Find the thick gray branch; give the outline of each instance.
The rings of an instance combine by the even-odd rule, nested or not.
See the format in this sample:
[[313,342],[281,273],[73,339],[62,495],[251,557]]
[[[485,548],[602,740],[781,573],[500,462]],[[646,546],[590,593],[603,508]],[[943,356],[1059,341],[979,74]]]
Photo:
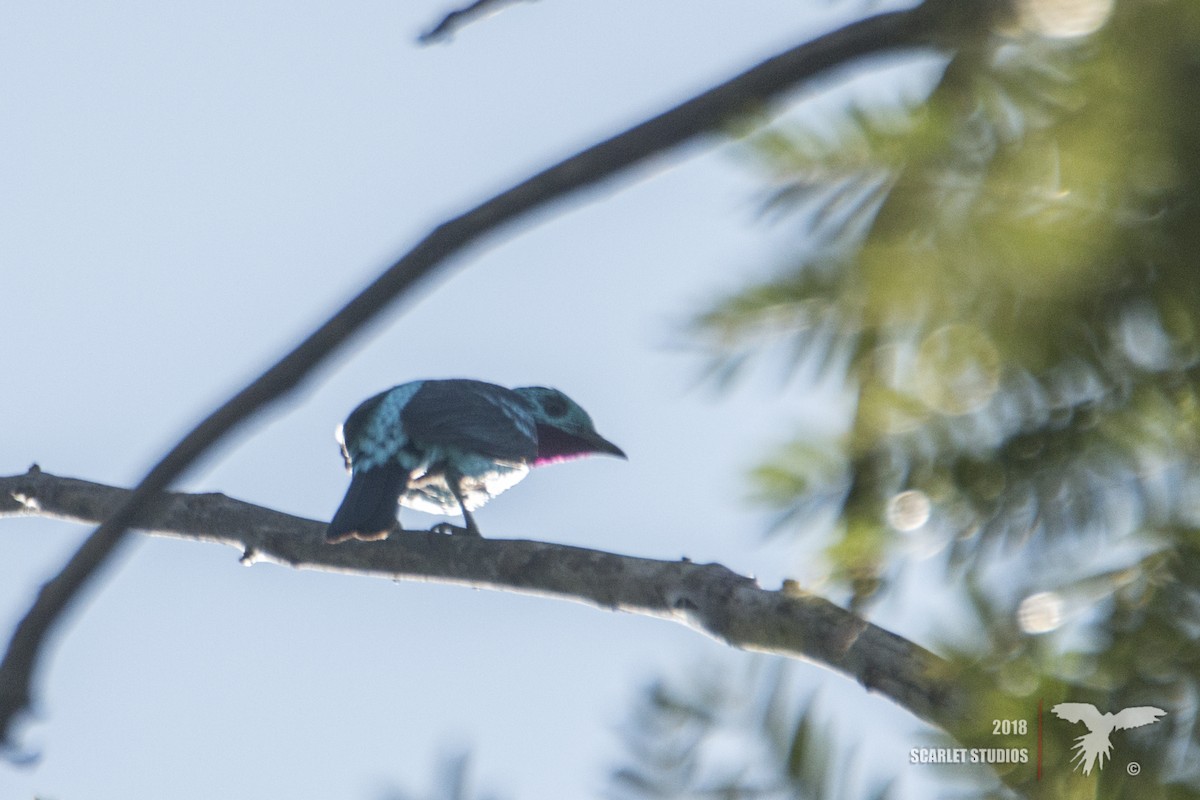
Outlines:
[[[926,720],[944,728],[962,717],[962,701],[946,678],[951,674],[943,660],[919,646],[876,626],[819,597],[795,591],[770,591],[720,565],[652,560],[575,547],[525,540],[494,540],[411,531],[382,542],[329,545],[322,540],[326,523],[297,517],[216,494],[167,493],[133,525],[153,534],[221,543],[239,548],[245,563],[265,560],[297,567],[410,580],[433,581],[548,596],[680,622],[734,647],[806,659],[843,672]],[[101,523],[125,503],[130,490],[75,479],[53,476],[33,467],[28,474],[0,478],[0,516],[41,515],[90,524]]]

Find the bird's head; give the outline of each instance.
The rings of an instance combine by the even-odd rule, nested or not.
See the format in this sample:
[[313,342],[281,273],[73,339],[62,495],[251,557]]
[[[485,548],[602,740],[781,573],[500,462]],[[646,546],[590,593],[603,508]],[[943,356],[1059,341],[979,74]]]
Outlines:
[[621,449],[598,434],[590,417],[584,409],[563,393],[555,389],[543,387],[522,387],[513,390],[531,403],[538,434],[538,453],[534,465],[540,465],[600,453],[627,458]]

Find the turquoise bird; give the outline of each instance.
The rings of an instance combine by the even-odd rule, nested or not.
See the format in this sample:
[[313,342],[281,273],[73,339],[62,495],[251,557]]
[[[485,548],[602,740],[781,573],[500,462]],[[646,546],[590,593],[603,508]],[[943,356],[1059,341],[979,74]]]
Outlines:
[[507,388],[471,379],[417,380],[396,386],[361,403],[338,430],[338,438],[347,467],[352,473],[351,483],[325,534],[327,542],[336,543],[352,539],[379,540],[398,527],[397,504],[436,514],[462,514],[466,528],[454,530],[478,536],[480,532],[471,512],[523,479],[530,468],[595,454],[606,454],[626,458],[622,450],[598,434],[587,412],[559,390],[543,387]]

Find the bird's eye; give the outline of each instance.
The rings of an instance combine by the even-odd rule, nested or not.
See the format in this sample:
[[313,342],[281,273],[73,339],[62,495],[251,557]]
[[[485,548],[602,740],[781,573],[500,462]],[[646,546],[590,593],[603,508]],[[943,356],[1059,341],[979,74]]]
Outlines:
[[567,412],[567,404],[562,398],[555,396],[550,396],[543,399],[541,404],[543,410],[549,416],[553,418],[559,418],[564,416]]

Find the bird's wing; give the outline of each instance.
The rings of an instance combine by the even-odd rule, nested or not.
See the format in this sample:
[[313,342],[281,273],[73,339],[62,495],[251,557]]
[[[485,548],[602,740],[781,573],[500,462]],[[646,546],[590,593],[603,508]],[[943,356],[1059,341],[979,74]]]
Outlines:
[[375,467],[393,458],[407,444],[407,438],[399,422],[399,410],[420,384],[414,383],[401,385],[380,393],[362,402],[349,416],[338,432],[338,438],[346,462],[358,469]]
[[1116,714],[1114,718],[1114,729],[1128,729],[1150,724],[1158,721],[1161,716],[1165,716],[1166,712],[1155,707],[1129,707]]
[[1102,715],[1093,705],[1084,703],[1061,703],[1052,707],[1051,711],[1060,718],[1073,723],[1083,722],[1090,730],[1094,730],[1097,723],[1102,719]]
[[404,428],[412,441],[424,445],[452,447],[494,458],[522,461],[532,460],[537,454],[537,431],[529,402],[511,390],[493,384],[463,379],[426,381],[405,405],[400,414]]

